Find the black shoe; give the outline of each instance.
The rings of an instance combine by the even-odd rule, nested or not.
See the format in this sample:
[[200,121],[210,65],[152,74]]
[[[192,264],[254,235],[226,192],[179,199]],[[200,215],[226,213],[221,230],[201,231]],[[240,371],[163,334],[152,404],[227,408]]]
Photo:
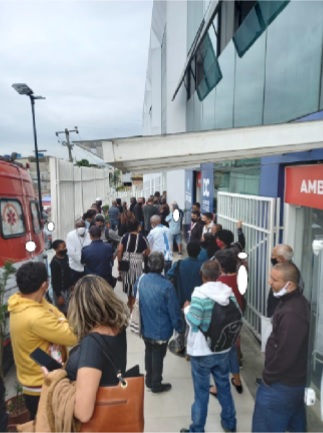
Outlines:
[[234,381],[234,378],[231,378],[231,383],[236,389],[239,394],[242,394],[243,390],[243,389],[242,385],[236,385]]
[[255,381],[256,385],[259,386],[261,385],[262,381],[262,379],[260,378],[256,378]]
[[190,432],[190,430],[186,428],[182,428],[180,431],[180,433],[186,433]]
[[223,426],[222,422],[221,421],[221,426],[224,432],[230,432],[234,433],[236,432],[236,428],[234,429],[230,429]]
[[156,388],[152,388],[152,393],[154,394],[158,394],[169,391],[171,390],[172,386],[170,383],[163,383],[165,384],[161,384],[160,387]]

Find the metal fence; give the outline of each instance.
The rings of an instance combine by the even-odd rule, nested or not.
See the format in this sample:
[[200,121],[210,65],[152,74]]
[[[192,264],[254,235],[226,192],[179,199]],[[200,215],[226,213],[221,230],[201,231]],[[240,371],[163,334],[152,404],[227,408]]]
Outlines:
[[238,220],[243,220],[243,230],[246,240],[246,247],[245,249],[248,254],[249,276],[249,282],[247,294],[246,293],[248,306],[245,315],[246,322],[256,335],[260,338],[261,328],[261,315],[264,315],[266,311],[266,304],[269,287],[268,281],[269,275],[271,252],[272,248],[279,241],[280,219],[280,199],[276,198],[253,196],[221,192],[218,192],[218,206],[217,221],[225,228],[237,233],[236,224]]

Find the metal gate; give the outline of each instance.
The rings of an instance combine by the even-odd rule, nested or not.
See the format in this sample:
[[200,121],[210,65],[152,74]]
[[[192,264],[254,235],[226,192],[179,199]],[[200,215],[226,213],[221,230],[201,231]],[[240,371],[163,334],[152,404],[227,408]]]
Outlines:
[[245,313],[245,319],[247,324],[260,339],[261,329],[261,315],[265,315],[267,296],[269,288],[268,280],[269,276],[271,252],[273,246],[279,241],[280,221],[280,198],[275,198],[254,196],[222,192],[219,192],[217,198],[217,222],[223,225],[223,228],[231,230],[235,235],[235,239],[237,239],[236,221],[243,220],[243,230],[246,240],[246,245],[245,249],[248,254],[249,278],[249,283],[246,296],[248,306]]

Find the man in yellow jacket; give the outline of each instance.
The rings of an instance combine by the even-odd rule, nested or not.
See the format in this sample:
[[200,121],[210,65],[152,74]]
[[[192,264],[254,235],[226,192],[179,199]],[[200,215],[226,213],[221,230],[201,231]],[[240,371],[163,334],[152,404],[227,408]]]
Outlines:
[[66,318],[56,307],[46,301],[44,296],[48,288],[48,276],[46,267],[43,263],[39,262],[30,261],[21,266],[16,273],[16,279],[19,292],[11,296],[8,301],[8,310],[10,313],[10,333],[13,351],[17,372],[17,379],[21,383],[26,404],[30,413],[31,419],[35,418],[44,377],[40,366],[30,358],[30,354],[37,348],[40,348],[51,355],[51,350],[55,345],[66,346],[71,346],[75,345],[77,341],[76,337],[72,331]]

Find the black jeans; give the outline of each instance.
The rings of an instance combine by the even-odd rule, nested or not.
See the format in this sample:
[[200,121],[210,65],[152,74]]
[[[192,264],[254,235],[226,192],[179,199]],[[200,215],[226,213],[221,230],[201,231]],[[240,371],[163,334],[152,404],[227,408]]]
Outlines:
[[38,404],[39,402],[40,396],[33,396],[25,394],[24,394],[23,393],[26,406],[30,414],[30,420],[34,420],[36,416],[38,408]]
[[145,348],[145,363],[146,377],[145,382],[147,387],[152,389],[152,391],[157,390],[161,387],[163,367],[163,360],[166,354],[168,342],[161,344],[156,343],[155,340],[147,339],[144,338]]

